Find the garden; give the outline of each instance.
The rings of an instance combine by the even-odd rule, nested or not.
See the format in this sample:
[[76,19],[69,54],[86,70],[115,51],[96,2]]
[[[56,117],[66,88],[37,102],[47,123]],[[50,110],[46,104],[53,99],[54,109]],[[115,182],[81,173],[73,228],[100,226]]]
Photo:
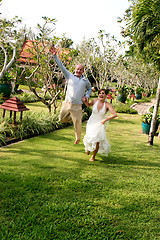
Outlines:
[[[141,120],[139,114],[129,114],[119,113],[118,118],[108,124],[107,137],[112,147],[108,158],[98,155],[94,163],[89,162],[89,157],[85,154],[82,140],[78,146],[74,145],[74,130],[71,125],[66,128],[9,145],[0,149],[1,163],[1,239],[94,239],[158,239],[160,230],[159,225],[159,157],[160,142],[156,136],[153,146],[146,146],[147,135],[141,133]],[[86,121],[84,122],[82,132],[84,137]]]
[[[33,93],[29,92],[24,92],[20,94],[12,94],[10,100],[14,96],[20,100],[29,111],[24,111],[22,121],[20,118],[20,113],[17,113],[16,120],[16,124],[13,124],[13,118],[14,117],[10,118],[10,111],[6,111],[5,117],[3,119],[3,109],[0,109],[0,122],[1,120],[0,129],[0,146],[4,146],[18,141],[36,136],[45,134],[59,129],[67,127],[73,125],[70,123],[63,123],[59,121],[59,110],[55,113],[48,114],[48,111],[44,104],[43,104],[36,99]],[[116,96],[115,95],[112,104],[117,113],[138,114],[138,112],[131,107],[133,104],[146,102],[150,102],[155,96],[154,94],[147,98],[142,96],[142,99],[134,100],[134,101],[129,98],[125,104],[121,102],[116,100]],[[151,122],[153,113],[153,108],[150,109],[151,112],[143,115],[141,117],[143,124],[147,124],[148,129],[150,129]],[[83,121],[86,121],[89,117],[91,113],[91,108],[86,108],[83,104]],[[160,121],[159,114],[158,112],[157,119],[157,125],[156,132],[159,132],[158,128]],[[93,91],[91,95],[91,99],[97,97],[97,92]],[[20,85],[22,91],[22,88],[27,89],[27,86]],[[110,92],[107,96],[110,98]],[[144,133],[149,134],[149,131]],[[0,101],[4,102],[3,99]]]
[[[131,0],[131,6],[125,13],[123,18],[118,21],[127,23],[121,34],[130,41],[121,42],[103,30],[99,31],[97,37],[82,41],[79,45],[73,48],[73,41],[64,35],[60,37],[55,34],[56,19],[43,17],[43,25],[37,24],[37,34],[28,29],[18,27],[21,21],[17,16],[11,20],[0,18],[1,35],[0,40],[0,138],[1,190],[0,239],[5,240],[31,239],[50,240],[58,239],[69,240],[120,240],[156,240],[160,239],[159,181],[160,125],[160,87],[159,38],[159,32],[156,27],[160,8],[157,8],[157,2],[144,0],[135,2]],[[86,124],[92,110],[83,105],[82,137],[79,144],[74,144],[75,137],[73,123],[63,123],[59,121],[59,114],[65,95],[67,86],[64,77],[54,61],[50,50],[54,43],[56,47],[58,57],[70,72],[74,72],[75,65],[80,62],[85,68],[84,74],[90,81],[92,88],[90,99],[97,98],[98,89],[105,88],[108,92],[107,99],[113,106],[118,116],[108,123],[106,134],[112,149],[107,158],[97,153],[95,162],[89,162],[89,156],[85,153],[83,139],[86,129]],[[154,98],[154,103],[142,116],[134,109],[133,105],[150,103]],[[148,127],[147,133],[141,128],[145,123]],[[152,27],[146,31],[151,25],[146,23],[152,18]],[[128,46],[129,43],[129,49],[121,53],[122,48]],[[143,22],[143,14],[150,17]],[[147,11],[149,5],[150,12]]]
[[[14,136],[24,136],[24,140],[0,148],[1,162],[1,187],[2,191],[1,212],[1,239],[97,239],[158,239],[159,235],[159,205],[158,201],[159,197],[159,157],[160,142],[156,135],[154,141],[154,146],[147,146],[146,142],[148,135],[142,133],[141,124],[141,117],[137,112],[130,108],[130,104],[117,102],[117,107],[118,117],[109,123],[107,130],[107,138],[111,146],[111,152],[107,158],[98,154],[95,163],[89,162],[89,156],[85,155],[84,146],[82,140],[78,146],[74,145],[74,130],[72,125],[64,125],[58,121],[58,115],[48,115],[48,111],[45,106],[39,102],[32,100],[32,102],[24,104],[31,110],[24,113],[21,129],[16,129]],[[82,132],[82,139],[85,133],[86,121],[90,113],[85,110],[84,113]],[[29,93],[25,94],[25,101],[27,101]],[[113,103],[116,109],[116,102]],[[143,97],[142,99],[137,101],[144,101]]]

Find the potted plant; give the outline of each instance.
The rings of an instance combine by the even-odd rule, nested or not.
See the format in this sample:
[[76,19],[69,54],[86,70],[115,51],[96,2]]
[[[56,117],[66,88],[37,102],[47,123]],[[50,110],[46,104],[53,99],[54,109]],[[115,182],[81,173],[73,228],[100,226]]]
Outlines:
[[7,71],[2,78],[0,80],[0,94],[3,94],[3,97],[7,97],[6,98],[10,97],[11,91],[12,93],[12,88],[11,81],[13,80],[11,76]]
[[123,103],[125,103],[125,101],[126,101],[129,90],[129,89],[124,83],[124,85],[119,87],[118,90],[118,99],[117,97],[118,101],[119,101]]
[[[152,113],[146,113],[148,114],[144,114],[141,116],[142,122],[142,130],[144,134],[149,134],[151,124],[152,118]],[[160,123],[160,116],[158,113],[156,121],[156,128],[155,132],[157,131],[158,127],[158,126]]]
[[141,99],[142,97],[142,92],[145,90],[139,86],[136,88],[136,99]]

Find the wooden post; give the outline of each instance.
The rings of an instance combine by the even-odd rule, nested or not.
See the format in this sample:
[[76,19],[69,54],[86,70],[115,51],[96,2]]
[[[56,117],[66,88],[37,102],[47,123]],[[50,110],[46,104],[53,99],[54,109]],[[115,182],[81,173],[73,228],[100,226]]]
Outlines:
[[22,119],[23,111],[21,111],[20,117],[20,121],[22,121]]
[[3,109],[3,119],[5,116],[5,109]]
[[12,110],[10,110],[10,119],[12,116]]
[[14,111],[14,114],[13,125],[17,124],[16,123],[16,111]]

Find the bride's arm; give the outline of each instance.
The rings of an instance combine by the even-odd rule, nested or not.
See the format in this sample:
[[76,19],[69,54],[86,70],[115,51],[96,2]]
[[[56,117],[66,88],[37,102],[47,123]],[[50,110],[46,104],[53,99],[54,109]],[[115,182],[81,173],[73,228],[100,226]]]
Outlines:
[[83,97],[82,100],[84,104],[88,107],[89,107],[93,106],[97,99],[92,99],[91,102],[87,102],[86,99],[86,97]]
[[106,103],[105,105],[107,112],[109,110],[111,113],[111,115],[106,117],[106,118],[101,121],[102,124],[106,123],[105,122],[110,120],[116,117],[117,117],[117,113],[116,112],[110,103]]

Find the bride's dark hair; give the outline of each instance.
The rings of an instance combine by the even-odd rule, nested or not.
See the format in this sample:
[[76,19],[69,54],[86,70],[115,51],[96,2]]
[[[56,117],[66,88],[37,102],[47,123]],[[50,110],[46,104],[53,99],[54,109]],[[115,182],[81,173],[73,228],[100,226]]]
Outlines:
[[105,91],[106,96],[108,94],[108,90],[106,89],[99,89],[98,92],[98,96],[101,91]]

